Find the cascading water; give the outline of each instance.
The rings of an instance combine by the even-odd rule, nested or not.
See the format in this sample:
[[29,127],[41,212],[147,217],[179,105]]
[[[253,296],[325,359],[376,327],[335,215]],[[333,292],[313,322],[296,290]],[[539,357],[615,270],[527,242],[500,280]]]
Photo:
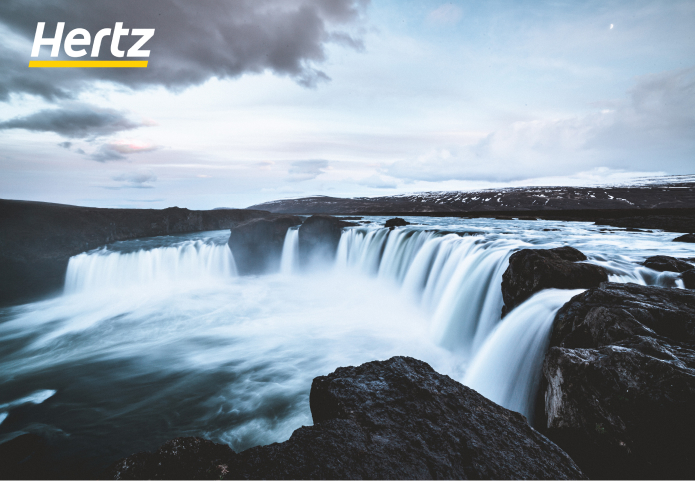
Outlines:
[[556,310],[572,295],[573,291],[544,291],[532,297],[501,320],[501,278],[512,252],[521,248],[572,245],[609,270],[611,281],[683,286],[676,273],[658,273],[638,265],[645,257],[659,253],[679,257],[695,257],[695,246],[669,242],[675,235],[663,233],[601,232],[597,226],[581,223],[408,218],[416,225],[390,230],[373,226],[384,218],[371,218],[373,225],[345,229],[339,243],[334,269],[297,272],[298,231],[292,228],[286,235],[279,275],[236,277],[233,258],[227,244],[228,231],[120,242],[70,259],[64,296],[0,310],[0,443],[24,432],[49,432],[64,439],[60,444],[66,455],[93,453],[95,469],[133,452],[153,449],[167,439],[182,435],[200,435],[240,449],[286,439],[299,425],[311,423],[308,398],[312,378],[338,368],[397,355],[410,355],[430,363],[435,369],[465,383],[499,403],[530,417],[543,355]]
[[126,253],[114,252],[104,249],[93,252],[80,254],[71,258],[68,265],[64,290],[67,295],[94,290],[117,289],[127,287],[152,285],[157,283],[194,282],[206,279],[227,278],[237,273],[233,256],[228,246],[196,241],[188,241],[175,246]]
[[541,368],[549,340],[555,316],[558,311],[567,301],[584,290],[567,290],[547,289],[536,294],[509,313],[504,320],[494,329],[468,367],[463,383],[476,390],[496,403],[523,414],[532,422],[535,398],[541,377]]
[[280,271],[284,274],[291,274],[296,271],[299,261],[299,232],[297,228],[288,228],[283,245],[283,251],[282,249]]
[[433,330],[435,339],[443,346],[467,356],[472,355],[499,320],[502,307],[501,278],[512,250],[524,244],[517,241],[501,240],[486,242],[483,238],[475,236],[461,237],[455,234],[442,235],[432,231],[400,229],[391,232],[387,229],[350,229],[345,232],[341,238],[338,248],[336,265],[338,269],[353,269],[366,274],[372,274],[401,286],[409,295],[419,300],[422,306],[433,314]]

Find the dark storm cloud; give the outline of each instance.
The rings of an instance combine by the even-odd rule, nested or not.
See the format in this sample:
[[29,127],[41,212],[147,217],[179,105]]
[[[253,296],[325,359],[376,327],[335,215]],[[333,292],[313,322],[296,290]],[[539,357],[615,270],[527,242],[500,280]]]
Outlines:
[[[3,0],[0,4],[0,24],[23,38],[25,46],[18,48],[19,42],[4,42],[0,50],[0,100],[7,100],[10,93],[28,93],[50,99],[69,98],[95,80],[108,80],[136,89],[160,85],[172,90],[179,90],[202,83],[211,78],[234,78],[246,73],[260,73],[267,70],[279,75],[290,77],[300,84],[310,88],[329,77],[314,66],[326,59],[326,45],[331,42],[358,49],[362,48],[361,40],[350,33],[350,28],[359,24],[368,0],[212,0],[204,2],[177,0],[124,0],[95,2],[91,0]],[[38,22],[46,22],[44,38],[54,37],[56,22],[66,22],[63,38],[74,28],[86,28],[93,36],[102,28],[114,28],[115,22],[124,22],[124,28],[155,28],[155,36],[142,48],[150,50],[149,65],[143,69],[33,69],[27,67]],[[110,59],[110,37],[105,37],[98,59]],[[128,49],[137,38],[130,36],[121,41],[120,50]],[[40,59],[48,58],[50,47],[43,46]]]
[[294,161],[288,171],[290,181],[301,181],[310,180],[315,178],[322,173],[323,173],[328,166],[328,161],[324,160],[307,160],[303,161]]
[[[0,130],[13,129],[22,129],[41,132],[53,132],[67,138],[84,138],[108,135],[123,131],[137,128],[145,124],[131,121],[121,112],[113,109],[101,108],[85,104],[74,104],[66,107],[43,110],[27,116],[14,118],[0,123]],[[69,148],[69,143],[64,143],[59,146]]]

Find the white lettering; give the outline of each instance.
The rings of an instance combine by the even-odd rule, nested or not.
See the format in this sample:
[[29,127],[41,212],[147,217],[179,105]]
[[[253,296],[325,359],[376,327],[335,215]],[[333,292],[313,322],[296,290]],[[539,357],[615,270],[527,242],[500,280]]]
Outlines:
[[124,57],[124,51],[118,49],[118,46],[121,36],[127,36],[129,32],[129,29],[123,29],[123,22],[117,22],[115,25],[111,46],[111,53],[116,57]]
[[[78,28],[69,32],[65,39],[64,49],[67,55],[71,57],[82,57],[88,52],[83,48],[75,51],[72,47],[76,45],[90,45],[91,41],[91,35],[86,29]],[[78,39],[74,38],[78,35],[82,37]]]
[[106,28],[97,32],[97,33],[94,39],[94,43],[91,54],[91,57],[98,57],[100,49],[101,43],[103,37],[111,35],[111,28]]
[[58,22],[57,24],[55,37],[51,39],[43,38],[43,34],[45,25],[45,22],[38,22],[33,46],[31,56],[36,57],[38,56],[42,45],[52,45],[51,57],[56,57],[58,56],[64,28],[66,22]]
[[150,53],[150,50],[138,50],[143,47],[148,40],[151,39],[155,32],[155,29],[132,29],[132,35],[137,35],[141,36],[140,40],[139,40],[128,50],[127,55],[129,57],[149,57]]

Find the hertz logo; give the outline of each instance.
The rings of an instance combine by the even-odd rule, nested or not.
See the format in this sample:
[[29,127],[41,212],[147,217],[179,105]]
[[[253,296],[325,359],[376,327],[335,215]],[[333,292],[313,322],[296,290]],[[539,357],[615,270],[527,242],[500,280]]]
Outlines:
[[[104,37],[111,37],[110,52],[114,57],[123,58],[136,58],[149,57],[150,51],[141,49],[154,35],[156,29],[123,29],[123,22],[116,22],[112,33],[112,28],[105,28],[97,32],[92,43],[92,36],[86,29],[78,28],[71,30],[65,38],[64,51],[67,56],[77,58],[87,56],[87,48],[77,48],[91,45],[90,57],[98,57]],[[148,60],[30,60],[29,68],[114,68],[146,68]],[[38,57],[42,46],[51,46],[51,57],[58,57],[63,39],[65,22],[57,22],[55,37],[51,38],[43,38],[45,22],[38,22],[32,50],[31,57]],[[119,49],[119,43],[122,37],[127,36],[132,31],[131,36],[139,36],[140,38],[127,52]]]

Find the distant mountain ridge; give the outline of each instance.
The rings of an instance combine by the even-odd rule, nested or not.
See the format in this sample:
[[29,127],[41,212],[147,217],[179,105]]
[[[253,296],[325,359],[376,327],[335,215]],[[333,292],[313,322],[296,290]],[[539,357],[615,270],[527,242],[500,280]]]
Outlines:
[[391,196],[346,198],[319,196],[273,201],[254,205],[247,208],[286,214],[349,214],[372,215],[399,213],[505,212],[516,211],[547,211],[601,209],[656,209],[695,208],[695,181],[689,176],[687,182],[668,182],[628,186],[600,187],[532,187],[493,189],[476,191],[430,192]]

